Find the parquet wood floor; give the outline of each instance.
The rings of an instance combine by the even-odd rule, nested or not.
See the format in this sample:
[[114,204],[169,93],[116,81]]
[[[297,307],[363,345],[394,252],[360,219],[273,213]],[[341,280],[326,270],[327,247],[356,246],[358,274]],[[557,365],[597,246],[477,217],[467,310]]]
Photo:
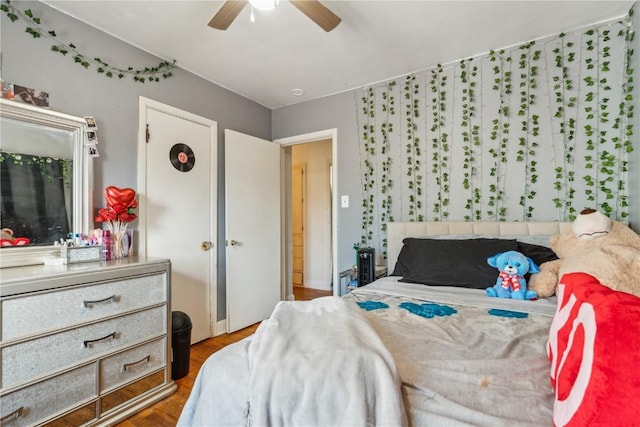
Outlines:
[[[258,327],[259,323],[236,332],[222,335],[202,341],[191,346],[189,371],[188,375],[175,381],[178,387],[176,392],[170,396],[116,425],[118,427],[175,427],[183,407],[187,400],[201,366],[210,355],[226,346],[253,334]],[[323,291],[296,286],[293,290],[296,300],[309,300],[320,297],[330,295],[331,291]]]

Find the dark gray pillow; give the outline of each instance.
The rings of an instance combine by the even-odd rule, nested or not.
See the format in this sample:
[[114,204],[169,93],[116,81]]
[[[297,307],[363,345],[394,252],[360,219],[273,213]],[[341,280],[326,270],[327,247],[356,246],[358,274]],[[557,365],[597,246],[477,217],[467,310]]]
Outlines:
[[559,258],[552,249],[544,246],[527,243],[518,241],[518,251],[522,253],[526,256],[530,258],[539,266],[545,262],[555,260]]
[[402,276],[401,282],[408,282],[440,286],[452,286],[483,289],[494,285],[499,274],[498,270],[487,263],[487,258],[502,252],[519,249],[516,239],[500,239],[484,238],[459,240],[451,239],[405,238],[395,267],[392,275]]

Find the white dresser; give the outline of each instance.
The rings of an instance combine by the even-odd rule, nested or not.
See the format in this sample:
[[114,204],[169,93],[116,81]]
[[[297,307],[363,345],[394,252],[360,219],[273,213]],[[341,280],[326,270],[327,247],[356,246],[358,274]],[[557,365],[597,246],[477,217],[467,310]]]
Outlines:
[[174,392],[176,387],[171,378],[171,345],[170,264],[168,260],[132,258],[114,261],[52,266],[43,265],[0,269],[0,362],[0,424],[4,427],[43,425],[77,426],[112,425]]

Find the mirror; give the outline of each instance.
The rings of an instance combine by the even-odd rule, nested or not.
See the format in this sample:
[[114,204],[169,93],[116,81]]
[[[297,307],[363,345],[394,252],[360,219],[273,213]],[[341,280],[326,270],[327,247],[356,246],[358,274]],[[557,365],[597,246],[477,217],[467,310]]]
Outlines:
[[59,255],[59,251],[53,243],[66,238],[69,233],[88,233],[92,227],[92,160],[85,148],[86,136],[86,123],[83,117],[78,117],[18,102],[0,99],[0,227],[3,231],[0,249],[0,267],[7,267],[43,263],[46,257]]

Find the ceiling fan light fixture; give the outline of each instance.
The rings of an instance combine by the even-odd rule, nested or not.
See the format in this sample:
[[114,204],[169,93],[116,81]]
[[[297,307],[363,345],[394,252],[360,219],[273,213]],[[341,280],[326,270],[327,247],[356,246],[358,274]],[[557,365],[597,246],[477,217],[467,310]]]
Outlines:
[[[222,6],[210,21],[208,25],[215,29],[222,30],[226,30],[237,17],[245,6],[249,3],[251,8],[251,22],[255,22],[254,8],[262,10],[272,10],[279,4],[279,0],[225,0]],[[326,32],[332,31],[342,20],[332,12],[318,0],[289,0],[292,5],[309,18]]]
[[274,9],[277,5],[278,4],[278,0],[249,0],[250,5],[254,8],[261,10],[266,11]]

